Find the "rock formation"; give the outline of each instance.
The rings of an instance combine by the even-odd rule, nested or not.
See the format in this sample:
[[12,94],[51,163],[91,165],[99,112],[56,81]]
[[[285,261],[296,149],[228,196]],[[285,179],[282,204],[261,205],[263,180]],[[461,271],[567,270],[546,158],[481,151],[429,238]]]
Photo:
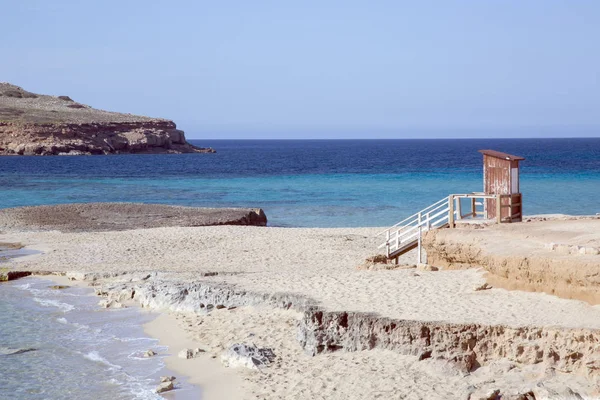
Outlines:
[[[227,307],[254,306],[267,306],[300,311],[304,314],[298,325],[297,339],[308,356],[338,351],[358,351],[374,349],[384,349],[402,354],[418,356],[419,360],[432,359],[447,361],[459,371],[468,372],[497,360],[503,360],[524,365],[542,364],[558,371],[596,378],[600,373],[599,332],[593,329],[552,327],[490,325],[481,324],[392,319],[370,313],[322,310],[313,299],[289,293],[253,293],[228,284],[198,281],[185,283],[161,280],[158,276],[147,277],[142,272],[139,276],[125,274],[115,281],[96,282],[100,286],[95,292],[110,299],[125,293],[133,293],[133,299],[144,308],[189,313],[211,312],[210,305],[221,304]],[[231,349],[221,357],[225,364],[251,366],[254,362],[248,357],[237,357]],[[106,279],[103,275],[90,274],[76,277],[85,280]],[[185,349],[180,354],[181,359],[195,357],[193,349]],[[269,356],[271,362],[275,355],[266,352]],[[246,346],[234,345],[241,349]],[[72,273],[66,277],[75,277]]]
[[[262,209],[238,208],[206,208],[174,206],[158,204],[126,203],[75,203],[58,205],[25,207],[3,209],[0,215],[0,226],[7,231],[15,229],[50,230],[58,230],[66,232],[118,231],[143,228],[141,229],[175,226],[181,227],[192,226],[233,225],[267,226],[267,217]],[[4,248],[0,245],[0,251]]]
[[35,94],[8,83],[0,83],[0,155],[78,155],[140,153],[212,153],[213,149],[196,147],[187,142],[183,131],[177,129],[175,123],[169,120],[99,110],[76,102],[67,96],[52,96]]

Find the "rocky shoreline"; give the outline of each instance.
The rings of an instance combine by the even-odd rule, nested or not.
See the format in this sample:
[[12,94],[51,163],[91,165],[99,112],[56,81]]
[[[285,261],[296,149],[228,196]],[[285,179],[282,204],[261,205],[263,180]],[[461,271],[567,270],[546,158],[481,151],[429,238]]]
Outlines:
[[83,104],[75,102],[68,96],[50,96],[31,93],[17,86],[6,83],[0,83],[0,155],[85,155],[173,153],[214,153],[215,149],[198,147],[187,142],[184,132],[178,129],[173,121],[98,110]]
[[[295,310],[304,314],[298,326],[297,340],[306,353],[313,356],[326,352],[371,350],[378,348],[416,356],[421,360],[432,358],[449,362],[461,371],[466,373],[494,360],[502,359],[521,364],[541,364],[565,372],[571,372],[593,377],[600,377],[600,355],[596,353],[600,337],[600,331],[589,329],[572,329],[525,326],[516,327],[473,324],[441,323],[383,318],[373,313],[347,312],[335,312],[323,310],[313,299],[286,293],[260,294],[238,289],[231,285],[198,281],[191,283],[163,280],[156,274],[148,274],[144,276],[127,274],[109,278],[93,274],[66,273],[68,279],[86,281],[96,287],[96,294],[105,297],[108,303],[119,307],[124,301],[135,300],[141,307],[153,310],[192,313],[210,312],[220,308],[232,308],[248,306],[265,306]],[[526,339],[525,345],[521,339]]]
[[[300,312],[302,316],[297,325],[296,341],[306,354],[313,356],[335,352],[353,352],[367,350],[382,349],[417,357],[419,361],[434,360],[447,363],[461,373],[468,374],[493,362],[507,362],[522,366],[530,365],[577,375],[594,380],[600,379],[600,357],[596,349],[600,341],[600,332],[592,329],[574,329],[525,326],[519,327],[415,321],[384,318],[372,313],[324,311],[312,298],[286,293],[263,294],[241,290],[232,285],[198,281],[192,282],[177,281],[173,276],[157,273],[138,273],[106,274],[73,272],[65,273],[38,273],[34,275],[59,275],[77,283],[92,286],[98,296],[102,297],[100,304],[107,308],[122,308],[133,303],[150,310],[186,315],[193,314],[208,315],[219,310],[232,310],[242,307],[263,306]],[[474,388],[468,399],[483,399],[483,393],[496,393],[495,399],[519,399],[542,398],[550,392],[542,386],[511,395],[499,389],[490,390],[488,385]],[[237,344],[223,351],[220,358],[226,366],[241,366],[255,370],[253,357],[231,350],[236,346],[256,352],[262,352],[250,341],[246,344]],[[189,359],[197,357],[193,350],[184,349],[178,357]],[[269,360],[261,368],[265,368],[278,356],[270,349],[263,350],[270,352]],[[200,356],[207,350],[195,349]],[[24,276],[32,273],[22,271]]]

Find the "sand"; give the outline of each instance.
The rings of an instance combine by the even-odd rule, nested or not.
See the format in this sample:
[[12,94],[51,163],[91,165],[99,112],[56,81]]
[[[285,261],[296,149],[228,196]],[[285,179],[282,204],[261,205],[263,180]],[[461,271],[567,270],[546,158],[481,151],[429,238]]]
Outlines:
[[[291,293],[312,299],[322,310],[366,312],[397,319],[497,325],[600,329],[600,308],[581,301],[564,299],[546,294],[498,289],[475,291],[485,280],[483,269],[425,271],[410,269],[368,271],[356,268],[375,253],[380,240],[374,236],[381,229],[371,228],[334,229],[298,228],[268,228],[241,226],[175,227],[98,232],[7,232],[0,235],[0,242],[23,243],[27,248],[43,250],[44,254],[11,260],[11,267],[35,271],[143,272],[160,271],[162,280],[176,282],[201,281],[234,285],[238,288],[258,293]],[[581,376],[545,370],[544,365],[524,365],[495,361],[466,375],[438,360],[419,360],[414,356],[379,350],[322,354],[312,357],[303,352],[296,339],[298,321],[301,315],[298,311],[259,307],[242,307],[232,310],[217,310],[207,315],[175,313],[163,316],[148,326],[148,332],[170,345],[173,353],[186,346],[207,348],[207,354],[200,359],[188,360],[168,359],[169,367],[190,375],[193,381],[207,387],[206,398],[331,399],[411,398],[428,399],[466,398],[474,391],[500,388],[505,393],[535,389],[540,396],[545,393],[546,398],[564,398],[570,389],[591,397],[600,396],[598,382]],[[219,353],[233,343],[246,342],[250,339],[258,345],[273,348],[278,357],[276,364],[263,371],[235,370],[235,377],[228,374],[218,362]],[[408,254],[403,261],[414,262],[415,254]],[[212,370],[218,377],[202,372]],[[225,396],[223,390],[232,390],[232,394]]]
[[[171,279],[186,280],[200,278],[204,281],[230,283],[247,290],[263,293],[288,292],[312,298],[326,310],[372,312],[390,318],[495,324],[600,328],[600,308],[578,301],[571,301],[544,294],[496,289],[481,291],[472,290],[485,282],[484,270],[439,271],[435,272],[407,270],[364,271],[355,268],[376,250],[379,239],[373,236],[380,230],[376,228],[332,229],[306,228],[269,228],[228,226],[224,227],[162,228],[116,232],[71,233],[37,232],[1,236],[3,242],[19,241],[30,248],[47,250],[43,256],[33,258],[25,257],[16,261],[20,268],[28,270],[111,272],[158,271],[171,272]],[[405,260],[413,261],[414,254],[408,254]]]

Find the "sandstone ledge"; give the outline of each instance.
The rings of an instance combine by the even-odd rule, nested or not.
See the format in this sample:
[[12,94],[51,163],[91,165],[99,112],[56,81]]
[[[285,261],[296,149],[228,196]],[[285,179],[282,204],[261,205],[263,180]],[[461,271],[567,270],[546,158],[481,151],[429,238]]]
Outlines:
[[240,225],[267,226],[267,217],[262,209],[228,208],[205,208],[185,207],[155,204],[127,203],[86,203],[0,209],[0,230],[57,230],[68,232],[117,231],[144,228],[151,228],[181,226]]
[[448,362],[462,372],[468,372],[496,360],[506,360],[524,365],[543,364],[548,368],[567,373],[574,373],[597,379],[600,375],[600,331],[592,329],[579,329],[554,327],[510,326],[404,320],[385,318],[373,313],[324,311],[313,299],[289,293],[257,293],[239,289],[233,285],[199,281],[183,283],[158,273],[144,274],[88,274],[66,273],[67,277],[74,280],[93,281],[97,294],[117,303],[133,300],[145,308],[187,313],[200,313],[222,308],[233,308],[247,306],[264,306],[302,311],[303,316],[298,325],[297,340],[306,353],[310,355],[338,351],[356,351],[376,349],[385,349],[408,355],[418,356],[419,360],[436,359]]
[[[423,242],[427,255],[428,263],[450,269],[484,268],[488,272],[486,279],[494,286],[509,289],[543,292],[565,298],[585,301],[591,304],[600,304],[600,256],[596,252],[588,251],[581,252],[580,249],[596,249],[600,244],[600,219],[596,217],[590,217],[495,225],[480,229],[444,229],[427,232]],[[553,247],[554,242],[566,242],[562,246],[569,249],[577,248],[576,252],[559,252]]]

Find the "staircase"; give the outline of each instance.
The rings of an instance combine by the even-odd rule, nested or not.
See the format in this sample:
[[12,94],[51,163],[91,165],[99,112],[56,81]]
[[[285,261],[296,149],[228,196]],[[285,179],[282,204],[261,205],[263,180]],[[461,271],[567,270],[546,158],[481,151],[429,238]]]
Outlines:
[[[407,218],[399,222],[393,226],[379,233],[378,236],[385,235],[385,242],[378,247],[379,249],[386,248],[385,253],[388,258],[392,259],[396,259],[401,255],[415,248],[419,248],[418,257],[418,261],[421,262],[421,241],[422,233],[434,229],[447,227],[453,222],[455,213],[453,205],[453,196],[448,196],[429,206]],[[450,220],[452,215],[452,222]]]
[[[399,256],[413,249],[418,247],[418,263],[422,261],[421,242],[422,234],[430,230],[447,227],[454,228],[456,224],[491,223],[499,223],[520,221],[522,219],[521,194],[497,194],[472,193],[468,194],[452,194],[427,207],[380,233],[376,236],[385,236],[385,241],[377,249],[385,249],[385,253],[388,259],[393,259],[397,261]],[[466,208],[469,212],[463,215],[461,200],[465,200],[469,202]],[[495,210],[494,218],[488,218],[490,208]]]

